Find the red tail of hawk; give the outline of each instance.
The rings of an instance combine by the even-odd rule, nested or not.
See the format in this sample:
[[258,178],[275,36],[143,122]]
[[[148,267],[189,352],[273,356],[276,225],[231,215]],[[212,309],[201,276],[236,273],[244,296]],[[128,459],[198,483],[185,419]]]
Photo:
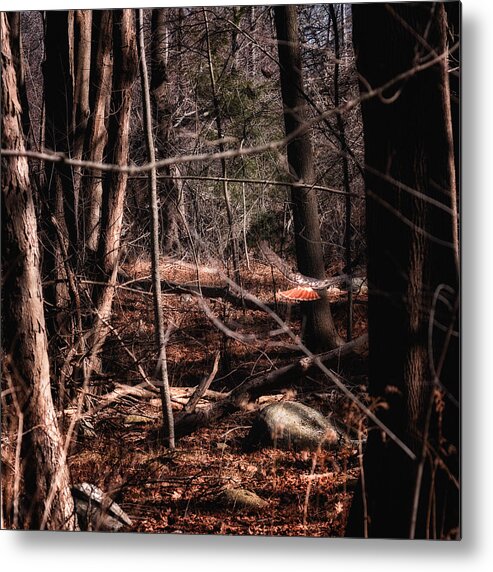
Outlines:
[[306,276],[300,273],[292,271],[288,264],[270,249],[265,241],[258,244],[268,262],[279,270],[284,275],[287,280],[297,286],[288,290],[277,292],[281,297],[287,300],[294,301],[313,301],[321,298],[319,291],[332,287],[342,287],[347,283],[353,283],[355,277],[346,274],[326,279],[318,279]]
[[301,287],[301,286],[289,290],[283,291],[279,291],[278,294],[283,298],[294,301],[311,301],[320,299],[320,295],[311,287]]

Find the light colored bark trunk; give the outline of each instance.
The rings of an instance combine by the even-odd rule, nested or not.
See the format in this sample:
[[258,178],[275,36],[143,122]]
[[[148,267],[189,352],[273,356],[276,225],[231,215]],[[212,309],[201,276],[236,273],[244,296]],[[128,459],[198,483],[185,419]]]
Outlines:
[[[158,370],[160,378],[160,391],[163,417],[164,435],[168,442],[170,450],[175,448],[174,424],[168,377],[166,349],[166,338],[162,306],[161,283],[159,268],[159,220],[157,198],[157,176],[156,170],[154,166],[149,173],[149,200],[151,212],[151,252],[153,295],[155,323],[155,335],[158,352]],[[143,9],[137,10],[139,34],[138,42],[142,92],[145,137],[148,159],[149,163],[154,164],[156,160],[154,141],[152,130],[152,118],[148,72],[146,58],[143,25],[144,27]]]
[[21,112],[21,118],[25,141],[27,147],[30,129],[29,106],[25,78],[25,72],[23,46],[21,28],[21,22],[22,12],[9,12],[7,16],[10,26],[10,35],[11,41],[13,62],[16,73],[20,102],[22,107]]
[[[116,172],[106,175],[103,184],[103,197],[101,222],[102,228],[98,251],[98,257],[102,270],[101,280],[107,284],[95,290],[96,319],[91,340],[91,355],[89,359],[88,375],[99,366],[99,354],[109,330],[107,324],[111,315],[120,252],[122,224],[127,181],[127,174],[123,172]],[[129,152],[130,117],[132,100],[132,90],[137,71],[137,54],[135,28],[132,9],[115,10],[113,17],[113,39],[114,69],[112,87],[112,101],[108,132],[108,162],[123,166],[129,162]]]
[[[22,157],[2,158],[2,211],[3,217],[2,266],[5,271],[3,288],[4,310],[4,349],[10,363],[18,401],[22,408],[23,418],[22,452],[23,456],[23,509],[19,517],[19,524],[24,528],[45,528],[53,530],[74,530],[76,525],[68,468],[51,395],[49,366],[40,272],[40,257],[37,225],[31,189],[27,159]],[[0,15],[2,63],[2,147],[24,151],[25,147],[20,118],[21,109],[9,39],[9,28],[5,14]]]
[[[73,42],[74,46],[73,55],[74,59],[73,63],[74,73],[73,130],[74,135],[72,155],[73,159],[83,159],[84,145],[90,112],[89,101],[90,79],[92,10],[75,10],[74,15],[74,33]],[[76,212],[79,212],[79,205],[82,168],[76,167],[73,178]]]
[[[112,64],[111,48],[112,44],[112,11],[105,10],[94,16],[95,32],[97,27],[99,33],[97,51],[94,61],[94,66],[91,72],[91,85],[94,92],[91,96],[92,112],[89,129],[89,135],[86,145],[86,154],[88,161],[103,162],[105,146],[107,141],[107,118],[109,114],[109,108],[111,92]],[[100,222],[103,185],[100,171],[93,170],[90,177],[86,178],[83,183],[83,195],[85,203],[85,244],[91,251],[96,252],[98,247],[98,240],[101,229]]]

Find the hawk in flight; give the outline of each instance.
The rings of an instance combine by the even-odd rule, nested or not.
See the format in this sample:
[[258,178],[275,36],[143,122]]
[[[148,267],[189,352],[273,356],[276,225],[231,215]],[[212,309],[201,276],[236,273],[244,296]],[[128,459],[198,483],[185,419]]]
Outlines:
[[312,301],[320,299],[321,297],[318,291],[333,286],[339,285],[347,280],[347,276],[343,275],[323,280],[308,277],[296,272],[293,272],[287,264],[268,247],[264,240],[259,245],[262,252],[270,264],[275,267],[292,283],[296,285],[293,289],[277,292],[281,297],[287,300],[296,301]]

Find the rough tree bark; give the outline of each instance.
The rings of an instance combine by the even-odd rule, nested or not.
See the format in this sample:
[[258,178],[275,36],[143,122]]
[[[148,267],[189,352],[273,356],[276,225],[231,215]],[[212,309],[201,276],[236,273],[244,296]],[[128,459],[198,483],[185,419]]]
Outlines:
[[[293,181],[306,183],[307,188],[291,187],[291,197],[295,230],[295,238],[298,269],[302,274],[319,279],[325,278],[325,267],[323,257],[316,192],[309,187],[314,181],[313,153],[309,134],[304,133],[289,141],[287,153]],[[293,5],[274,7],[281,77],[281,85],[286,135],[289,135],[302,126],[305,120],[305,101],[303,95],[302,67],[297,12],[297,7]],[[327,295],[322,293],[321,299],[311,303],[305,303],[303,307],[305,319],[305,342],[311,350],[320,351],[336,347],[343,343],[335,328]]]
[[[128,163],[130,126],[130,116],[132,100],[132,87],[137,75],[138,67],[135,28],[132,10],[116,10],[113,14],[113,47],[114,61],[111,108],[108,132],[107,152],[108,162],[119,165],[124,165]],[[110,276],[117,265],[119,255],[121,232],[123,220],[123,208],[128,174],[124,172],[113,172],[104,177],[103,188],[102,232],[99,247],[100,259],[105,275]]]
[[[16,386],[17,398],[21,405],[23,417],[22,451],[23,455],[23,504],[19,522],[21,527],[39,529],[44,520],[45,528],[56,530],[73,530],[76,526],[68,469],[52,400],[40,271],[40,258],[36,217],[33,202],[27,159],[22,157],[4,157],[2,161],[2,265],[4,281],[2,291],[3,313],[3,345]],[[1,71],[2,131],[2,147],[24,151],[25,147],[21,121],[21,106],[11,50],[9,28],[6,13],[0,13],[2,67]],[[47,505],[51,496],[51,507]]]
[[[89,372],[99,367],[98,355],[108,332],[106,323],[110,318],[119,262],[124,203],[126,194],[127,174],[123,172],[106,173],[103,183],[103,194],[101,220],[101,232],[98,249],[98,260],[101,270],[100,281],[107,284],[94,290],[94,299],[97,310],[95,323],[91,339],[91,357],[89,361]],[[132,90],[138,68],[135,27],[132,9],[113,11],[113,56],[114,60],[111,108],[108,131],[107,156],[110,163],[124,165],[128,163],[129,151],[130,118],[132,99]]]
[[[349,536],[443,538],[459,537],[459,408],[458,293],[456,192],[453,173],[453,143],[451,139],[447,57],[443,57],[433,65],[392,87],[380,97],[365,101],[362,106],[365,142],[369,300],[369,370],[371,395],[387,403],[386,409],[380,409],[380,417],[415,453],[413,460],[378,431],[370,430],[364,461],[364,489],[361,485],[354,500],[347,531]],[[376,88],[420,63],[447,52],[446,14],[443,3],[404,3],[392,5],[367,4],[353,5],[353,35],[359,73],[364,80],[360,87],[364,93],[368,84]]]
[[[111,93],[112,63],[112,20],[113,14],[111,10],[96,10],[93,16],[93,28],[92,35],[95,41],[97,37],[97,49],[92,51],[92,56],[89,97],[91,113],[87,132],[86,151],[87,160],[98,162],[103,162],[105,146],[107,141],[107,126]],[[100,230],[101,208],[103,189],[101,173],[97,171],[92,171],[91,176],[84,179],[82,185],[82,194],[84,202],[85,222],[84,230],[86,247],[93,252],[97,252]]]
[[7,15],[10,27],[10,38],[12,49],[13,64],[16,72],[17,82],[21,106],[21,118],[26,147],[28,145],[29,135],[31,128],[29,113],[29,104],[27,95],[27,91],[25,79],[25,72],[21,24],[22,12],[9,12]]

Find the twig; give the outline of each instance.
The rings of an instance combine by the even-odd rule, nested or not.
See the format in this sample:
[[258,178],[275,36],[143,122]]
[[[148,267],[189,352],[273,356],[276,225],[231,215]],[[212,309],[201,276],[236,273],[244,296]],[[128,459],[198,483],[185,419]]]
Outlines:
[[23,436],[23,430],[24,414],[17,398],[17,394],[13,384],[11,374],[7,376],[8,383],[11,387],[12,400],[17,413],[18,421],[14,470],[13,499],[13,515],[12,528],[16,529],[18,525],[19,515],[20,488],[21,476],[21,448]]
[[406,70],[376,89],[368,85],[368,91],[336,108],[332,108],[303,123],[300,127],[281,140],[275,141],[252,147],[245,147],[240,150],[229,150],[222,152],[194,154],[171,157],[139,166],[131,165],[121,165],[72,159],[63,154],[50,151],[40,152],[36,151],[0,148],[0,155],[9,156],[22,156],[47,161],[64,163],[69,165],[108,172],[115,172],[131,174],[142,173],[168,166],[178,164],[225,159],[241,156],[248,156],[282,148],[292,140],[297,138],[321,121],[338,113],[346,113],[363,102],[378,96],[396,84],[432,67],[447,57],[458,49],[460,43],[456,43],[452,48],[428,61]]
[[[311,490],[313,483],[313,478],[309,478],[308,481],[305,496],[303,508],[303,526],[306,530],[307,522],[308,510],[309,498]],[[313,477],[317,463],[317,458],[319,451],[315,451],[312,455],[312,461],[311,465],[310,476]]]
[[145,383],[154,389],[156,389],[155,385],[151,382],[134,354],[128,347],[123,340],[120,335],[116,328],[107,320],[95,309],[95,311],[99,318],[108,328],[115,336],[120,343],[123,349],[132,360],[137,368],[139,374]]
[[[158,174],[156,179],[191,180],[203,181],[226,182],[239,183],[252,185],[273,186],[280,186],[284,187],[288,186],[325,192],[338,195],[347,196],[345,191],[321,185],[301,183],[297,182],[289,183],[283,181],[279,181],[267,179],[256,179],[232,177],[209,176],[199,175],[170,175]],[[141,175],[135,175],[127,178],[134,180],[144,180],[148,178]],[[364,199],[364,194],[350,193],[350,197]]]
[[[415,535],[420,496],[427,451],[429,450],[428,438],[430,427],[432,410],[435,394],[435,388],[433,388],[430,393],[424,427],[422,445],[418,467],[417,467],[410,526],[409,538],[414,539]],[[439,362],[434,373],[434,385],[440,388],[440,377],[450,341],[451,336],[456,320],[459,303],[459,295],[456,296],[449,325],[440,356]],[[435,290],[430,318],[430,323],[433,323],[435,308],[439,294],[443,286],[441,283]]]
[[363,537],[368,539],[368,528],[369,520],[367,499],[366,486],[364,465],[363,456],[363,446],[362,431],[361,427],[362,421],[360,420],[358,431],[358,461],[360,469],[360,478],[361,494],[363,509]]
[[219,351],[216,351],[213,367],[211,372],[208,377],[201,381],[191,396],[189,400],[183,408],[182,412],[185,414],[192,413],[199,401],[204,395],[217,374],[220,356],[221,355]]

